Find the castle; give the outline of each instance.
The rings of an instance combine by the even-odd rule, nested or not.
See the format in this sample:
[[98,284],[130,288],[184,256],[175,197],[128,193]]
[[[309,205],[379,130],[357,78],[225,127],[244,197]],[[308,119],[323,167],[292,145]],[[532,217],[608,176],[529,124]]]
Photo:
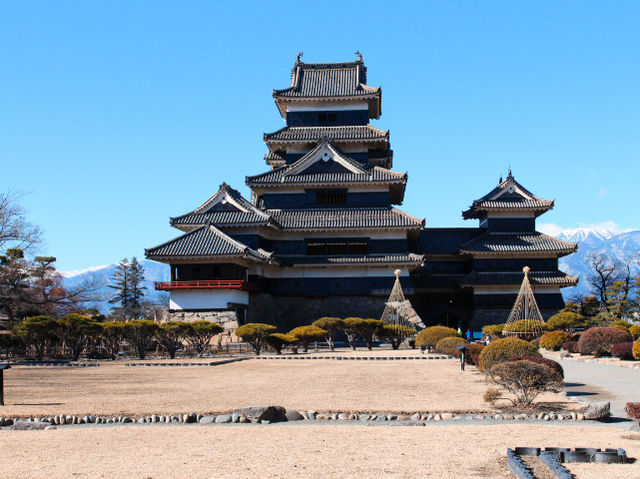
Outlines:
[[485,324],[504,322],[518,293],[524,265],[532,268],[529,277],[542,313],[547,317],[565,306],[559,289],[577,284],[577,279],[558,270],[558,258],[576,251],[576,245],[536,232],[535,218],[553,208],[554,202],[539,198],[516,181],[512,173],[462,213],[464,219],[479,221],[475,228],[425,228],[425,220],[406,213],[396,207],[402,204],[408,175],[392,171],[393,161],[389,132],[376,129],[369,121],[381,117],[381,88],[367,86],[367,70],[360,54],[356,61],[341,63],[305,63],[298,57],[292,70],[290,87],[273,92],[274,101],[287,126],[265,135],[267,172],[245,178],[252,193],[249,200],[225,183],[199,207],[181,216],[171,218],[171,225],[183,232],[181,236],[145,251],[147,258],[171,264],[171,281],[155,283],[157,289],[170,291],[170,311],[174,320],[212,319],[231,327],[247,322],[267,322],[286,330],[325,316],[380,317],[399,268],[402,288],[425,324],[443,324],[478,329]]

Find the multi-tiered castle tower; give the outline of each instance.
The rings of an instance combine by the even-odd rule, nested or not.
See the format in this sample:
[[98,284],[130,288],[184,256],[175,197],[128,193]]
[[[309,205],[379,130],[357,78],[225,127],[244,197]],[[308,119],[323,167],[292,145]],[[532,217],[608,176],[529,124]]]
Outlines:
[[191,212],[171,219],[171,225],[185,232],[182,236],[146,251],[148,258],[171,264],[171,281],[155,286],[171,292],[170,310],[176,319],[212,319],[232,326],[246,321],[271,323],[285,329],[326,316],[379,317],[395,280],[394,271],[400,268],[402,287],[426,322],[476,324],[491,322],[509,308],[522,278],[518,274],[523,262],[532,267],[531,283],[547,296],[539,305],[550,312],[563,306],[559,288],[576,281],[557,270],[557,257],[575,250],[575,246],[535,232],[535,217],[552,207],[553,203],[535,197],[510,176],[463,214],[465,218],[480,218],[479,228],[424,229],[424,220],[407,214],[396,208],[403,200],[408,175],[392,171],[393,158],[388,131],[381,131],[368,122],[381,116],[381,89],[367,86],[367,69],[359,53],[355,62],[312,64],[296,60],[288,89],[274,90],[273,97],[286,126],[263,137],[269,150],[264,159],[272,170],[245,179],[252,192],[250,201],[224,182],[215,194]]

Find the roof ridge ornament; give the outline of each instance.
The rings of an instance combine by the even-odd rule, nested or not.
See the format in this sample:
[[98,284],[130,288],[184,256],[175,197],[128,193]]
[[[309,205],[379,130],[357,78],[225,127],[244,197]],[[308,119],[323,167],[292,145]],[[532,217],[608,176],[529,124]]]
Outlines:
[[362,62],[363,61],[363,57],[360,51],[359,50],[355,52],[355,54],[358,58],[357,62],[358,61]]
[[301,59],[304,55],[304,52],[302,51],[300,51],[297,56],[296,59],[296,64],[301,63]]

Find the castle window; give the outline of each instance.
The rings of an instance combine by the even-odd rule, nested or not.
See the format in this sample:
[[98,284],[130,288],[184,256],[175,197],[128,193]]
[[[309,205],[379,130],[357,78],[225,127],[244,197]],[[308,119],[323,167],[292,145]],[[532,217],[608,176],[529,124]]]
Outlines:
[[325,113],[321,113],[318,115],[318,119],[319,123],[326,123],[327,121],[327,114]]
[[347,195],[346,191],[342,190],[321,190],[316,192],[316,198],[317,204],[342,204],[346,203],[347,199]]
[[328,122],[331,123],[336,123],[337,121],[337,114],[335,113],[329,113],[327,116]]

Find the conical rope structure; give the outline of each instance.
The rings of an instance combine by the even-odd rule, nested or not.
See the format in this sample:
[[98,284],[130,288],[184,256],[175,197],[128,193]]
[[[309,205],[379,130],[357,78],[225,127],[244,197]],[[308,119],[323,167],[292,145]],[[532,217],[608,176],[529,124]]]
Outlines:
[[[410,336],[414,334],[416,329],[423,329],[425,326],[421,319],[413,308],[409,300],[406,299],[400,282],[401,270],[395,270],[396,277],[395,282],[385,306],[381,319],[386,326],[396,327],[399,335]],[[410,334],[405,328],[411,328],[414,332]]]
[[530,271],[530,267],[526,266],[523,269],[524,277],[517,297],[503,330],[503,336],[516,336],[520,338],[529,340],[542,335],[544,328],[544,320],[538,306],[532,289],[530,284],[528,275]]

